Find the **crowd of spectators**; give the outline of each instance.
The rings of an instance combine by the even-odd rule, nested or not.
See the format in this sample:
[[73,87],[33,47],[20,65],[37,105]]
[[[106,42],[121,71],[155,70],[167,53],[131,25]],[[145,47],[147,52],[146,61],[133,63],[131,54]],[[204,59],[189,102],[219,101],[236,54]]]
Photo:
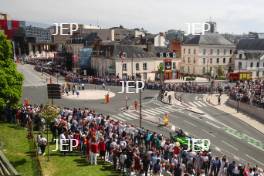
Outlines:
[[246,103],[257,106],[263,108],[264,108],[264,80],[253,80],[255,81],[251,81],[237,82],[236,85],[231,88],[230,93],[230,97],[234,100],[238,101],[238,100],[244,103]]
[[[97,157],[102,161],[111,162],[114,170],[120,170],[121,173],[128,175],[150,175],[179,176],[196,175],[243,176],[263,176],[263,171],[257,166],[252,166],[248,164],[243,165],[233,161],[229,161],[227,156],[214,156],[210,151],[203,151],[195,152],[190,150],[188,151],[179,143],[158,133],[131,125],[120,121],[116,121],[102,114],[98,114],[93,110],[87,108],[83,109],[78,109],[62,108],[60,113],[52,122],[50,129],[53,136],[52,140],[56,139],[60,139],[59,141],[66,141],[70,139],[78,140],[78,144],[74,151],[86,159],[86,161],[92,165],[98,164]],[[45,123],[38,114],[41,110],[43,106],[32,106],[28,105],[18,110],[16,116],[18,124],[23,125],[40,130],[44,130],[43,126]],[[39,145],[39,154],[45,154],[45,147],[48,141],[40,134],[37,138]],[[67,158],[68,152],[62,152]],[[185,135],[184,132],[181,131],[181,135]]]

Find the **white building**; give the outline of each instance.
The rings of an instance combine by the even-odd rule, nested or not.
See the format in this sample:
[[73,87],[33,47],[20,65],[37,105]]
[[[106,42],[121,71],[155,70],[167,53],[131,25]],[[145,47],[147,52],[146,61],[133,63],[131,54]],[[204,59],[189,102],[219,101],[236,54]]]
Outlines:
[[198,35],[188,40],[182,45],[182,49],[181,54],[182,52],[181,72],[186,74],[201,75],[208,74],[213,77],[217,76],[219,69],[223,70],[225,75],[230,69],[234,50],[235,50],[235,45],[226,39],[221,35],[217,33],[206,33],[203,35]]
[[248,72],[252,72],[252,78],[263,78],[264,76],[264,39],[243,39],[241,40],[240,40],[237,46],[237,49],[235,57],[235,65],[234,72],[243,72],[247,71]]
[[166,48],[162,51],[161,52],[161,48],[156,49],[151,47],[145,50],[139,47],[135,46],[131,46],[127,45],[127,46],[122,48],[122,56],[115,61],[115,67],[116,75],[119,75],[119,77],[126,78],[140,78],[143,80],[149,81],[153,81],[157,78],[159,77],[158,68],[160,64],[164,64],[166,68],[165,70],[165,74],[164,75],[165,79],[171,79],[175,77],[176,70],[179,69],[180,59],[181,58],[177,57],[175,53],[167,52]]
[[160,33],[154,37],[154,46],[157,47],[166,47],[166,41],[165,34],[161,32],[162,33]]

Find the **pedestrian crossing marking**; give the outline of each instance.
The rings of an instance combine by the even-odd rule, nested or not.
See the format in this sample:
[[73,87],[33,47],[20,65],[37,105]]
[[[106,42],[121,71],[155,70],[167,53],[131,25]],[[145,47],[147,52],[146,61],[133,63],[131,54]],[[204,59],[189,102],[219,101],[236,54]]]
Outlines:
[[149,110],[143,110],[141,111],[147,113],[145,114],[156,115],[160,113],[153,112]]
[[193,107],[197,107],[194,103],[190,102],[187,103],[189,104]]
[[155,108],[155,110],[159,111],[161,115],[162,112],[166,113],[169,112],[160,108]]
[[160,109],[165,110],[168,112],[174,112],[175,110],[165,107],[160,107]]
[[199,107],[202,107],[202,105],[201,105],[197,102],[192,102]]
[[139,118],[135,117],[132,115],[128,113],[124,112],[123,114],[133,119],[137,119]]
[[207,106],[207,104],[203,103],[205,102],[199,101],[197,102],[203,106]]
[[121,121],[126,121],[124,119],[116,115],[112,115],[113,118]]

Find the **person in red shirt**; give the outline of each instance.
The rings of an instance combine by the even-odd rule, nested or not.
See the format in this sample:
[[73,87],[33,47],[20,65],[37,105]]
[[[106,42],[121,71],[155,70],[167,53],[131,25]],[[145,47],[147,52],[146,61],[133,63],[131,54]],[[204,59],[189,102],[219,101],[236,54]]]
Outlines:
[[97,157],[99,149],[98,147],[98,143],[97,143],[95,138],[94,137],[92,138],[91,147],[90,160],[91,164],[93,164],[97,165]]
[[105,143],[103,138],[102,137],[99,143],[99,148],[101,160],[102,158],[105,162],[106,145],[106,143]]
[[86,148],[85,147],[86,151],[86,160],[89,161],[90,153],[90,143],[88,135],[87,135],[84,140],[84,144]]

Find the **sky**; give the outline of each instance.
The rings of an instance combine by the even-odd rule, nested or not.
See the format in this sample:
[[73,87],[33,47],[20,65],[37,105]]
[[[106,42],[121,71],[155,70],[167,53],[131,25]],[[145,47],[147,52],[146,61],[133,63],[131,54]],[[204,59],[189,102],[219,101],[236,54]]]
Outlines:
[[41,0],[0,0],[0,12],[8,13],[12,19],[22,20],[47,24],[69,22],[98,25],[104,28],[122,25],[128,28],[143,28],[150,32],[155,33],[167,31],[169,29],[176,29],[187,30],[187,23],[202,23],[210,19],[217,23],[217,31],[221,33],[234,33],[238,34],[247,33],[250,31],[259,32],[264,32],[264,1],[262,0]]

